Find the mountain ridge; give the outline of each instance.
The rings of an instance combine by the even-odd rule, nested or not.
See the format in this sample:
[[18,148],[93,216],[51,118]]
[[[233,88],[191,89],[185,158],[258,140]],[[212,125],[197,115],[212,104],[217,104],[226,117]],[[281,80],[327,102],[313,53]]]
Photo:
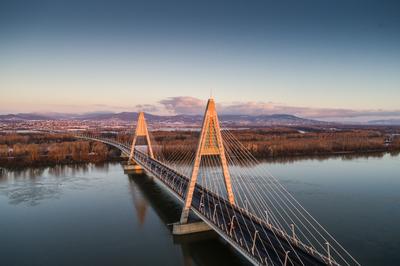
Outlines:
[[374,120],[368,121],[368,124],[373,125],[384,125],[388,126],[393,125],[400,125],[400,119],[382,119],[378,120]]
[[[24,113],[0,115],[0,121],[13,121],[58,120],[92,120],[96,121],[119,120],[127,122],[133,121],[138,117],[138,112],[121,112],[117,113],[111,112],[98,112],[94,113],[76,114],[54,113]],[[236,124],[260,124],[264,123],[277,124],[328,124],[328,122],[321,121],[303,118],[288,114],[255,115],[246,115],[222,114],[218,116],[222,122]],[[201,123],[203,116],[201,115],[187,115],[183,114],[173,115],[154,115],[149,113],[145,113],[146,119],[150,122],[179,123]]]

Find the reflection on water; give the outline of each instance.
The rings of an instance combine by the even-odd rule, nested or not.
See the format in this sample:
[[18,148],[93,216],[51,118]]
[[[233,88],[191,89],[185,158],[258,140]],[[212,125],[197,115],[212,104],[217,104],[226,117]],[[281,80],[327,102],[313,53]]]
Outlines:
[[130,192],[132,196],[133,202],[135,209],[137,218],[140,225],[141,227],[145,223],[146,215],[148,207],[148,203],[144,198],[144,196],[137,190],[139,189],[132,180],[132,178],[129,178],[130,184],[129,189],[130,187]]
[[[133,175],[129,177],[130,191],[133,199],[138,222],[142,227],[146,222],[146,209],[151,208],[161,220],[163,225],[167,227],[170,232],[171,228],[171,224],[179,220],[181,212],[181,206],[177,200],[155,182],[155,180],[144,175]],[[197,265],[249,265],[246,261],[219,240],[214,232],[207,232],[207,233],[184,236],[172,236],[172,244],[180,246],[183,259],[182,263],[186,266]]]
[[324,155],[310,155],[292,156],[272,158],[266,158],[260,161],[271,164],[294,163],[299,161],[310,160],[314,160],[322,162],[329,159],[338,159],[343,161],[356,160],[354,159],[382,158],[389,155],[389,156],[396,157],[400,154],[400,151],[394,151],[390,152],[382,152],[360,153],[344,153]]
[[[169,224],[180,220],[181,204],[152,178],[144,175],[124,176],[121,165],[112,163],[101,165],[88,164],[22,169],[3,172],[0,178],[0,265],[243,265],[247,263],[227,245],[212,234],[173,238]],[[307,209],[364,265],[391,265],[400,260],[400,192],[400,156],[371,154],[366,157],[349,155],[325,159],[312,157],[302,161],[295,157],[284,161],[264,162],[257,167],[269,169]]]
[[400,185],[400,156],[395,154],[384,154],[386,155],[361,156],[354,157],[346,156],[344,159],[340,157],[331,158],[323,161],[310,159],[281,164],[270,164],[259,167],[267,167],[271,173],[278,177],[285,186],[306,209],[353,255],[357,258],[362,265],[393,265],[394,261],[400,261],[400,231],[397,226],[400,222],[400,195],[399,191]]
[[179,265],[246,265],[247,262],[213,234],[196,235],[178,238],[172,237],[170,224],[179,220],[181,205],[151,178],[145,175],[127,176],[123,174],[122,167],[118,164],[109,164],[105,166],[90,165],[74,165],[27,169],[7,172],[0,182],[0,237],[0,265]]
[[[91,170],[95,169],[102,170],[107,172],[110,166],[110,163],[99,163],[97,164],[89,163],[87,164],[63,164],[44,167],[30,167],[11,169],[2,168],[3,170],[0,176],[2,179],[7,178],[13,178],[11,179],[20,178],[25,178],[32,179],[36,177],[43,176],[45,172],[52,176],[57,177],[69,175],[73,175],[84,174]],[[0,182],[2,181],[0,178]]]
[[[40,204],[41,201],[51,199],[58,199],[67,183],[69,188],[80,189],[84,189],[88,184],[86,183],[87,178],[83,177],[91,170],[96,169],[106,172],[108,171],[109,164],[74,164],[70,165],[58,165],[47,167],[27,168],[7,170],[5,168],[0,179],[0,193],[8,197],[9,203],[14,205],[24,203],[33,206]],[[80,175],[83,176],[79,179],[74,178]]]

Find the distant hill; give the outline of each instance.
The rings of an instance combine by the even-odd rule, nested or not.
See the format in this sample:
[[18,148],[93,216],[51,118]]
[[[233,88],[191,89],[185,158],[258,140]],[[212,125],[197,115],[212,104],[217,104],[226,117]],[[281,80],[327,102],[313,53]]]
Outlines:
[[301,118],[293,115],[283,114],[273,114],[271,115],[260,115],[256,116],[248,115],[220,115],[220,119],[225,122],[248,124],[254,124],[258,125],[267,123],[268,124],[282,124],[289,125],[294,124],[292,125],[313,124],[328,124],[325,122],[314,120]]
[[[93,120],[98,121],[117,120],[129,122],[137,120],[138,112],[123,112],[119,113],[103,112],[101,113],[73,114],[53,113],[46,114],[24,113],[16,114],[0,115],[0,121],[21,121],[44,120]],[[228,124],[247,126],[278,125],[280,124],[285,125],[314,125],[329,124],[326,122],[301,118],[293,115],[283,114],[275,114],[271,115],[219,115],[221,122]],[[149,122],[156,123],[179,123],[194,124],[201,123],[203,118],[202,115],[180,115],[168,116],[154,115],[146,113],[146,118]]]
[[55,119],[51,116],[42,115],[33,113],[21,113],[17,114],[14,114],[0,115],[0,120],[40,120],[53,120]]
[[400,125],[400,119],[388,119],[386,120],[373,120],[368,122],[368,124],[373,125]]

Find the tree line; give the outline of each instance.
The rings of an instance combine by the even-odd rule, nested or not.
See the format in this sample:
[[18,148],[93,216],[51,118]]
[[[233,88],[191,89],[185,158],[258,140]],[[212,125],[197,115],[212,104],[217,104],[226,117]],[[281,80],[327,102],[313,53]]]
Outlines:
[[[265,129],[233,130],[229,132],[248,150],[255,156],[261,158],[274,158],[296,156],[305,156],[375,152],[400,151],[400,137],[394,138],[390,145],[385,145],[385,133],[375,130],[361,129],[357,130],[327,131],[300,133],[296,130],[289,128],[271,128]],[[111,160],[119,160],[120,152],[116,149],[102,143],[83,140],[78,140],[67,134],[2,134],[0,138],[0,165],[14,165],[51,164],[81,162],[99,162]],[[151,133],[153,149],[158,149],[166,158],[175,156],[180,153],[185,155],[187,151],[195,152],[198,142],[199,132],[189,131],[157,131]],[[119,134],[114,137],[121,142],[128,143],[132,141],[132,134]]]
[[24,135],[11,134],[0,136],[0,164],[4,166],[35,165],[69,163],[96,162],[102,162],[110,160],[118,160],[120,153],[118,150],[99,142],[76,140],[70,136],[66,135],[46,134]]
[[[314,132],[300,133],[296,130],[288,128],[273,128],[271,129],[265,129],[233,130],[229,132],[248,150],[255,156],[260,158],[271,157],[269,158],[288,156],[341,154],[352,153],[363,153],[393,151],[400,151],[400,137],[394,138],[393,142],[389,145],[385,145],[385,134],[379,131],[363,129],[355,130]],[[199,136],[199,132],[184,131],[159,131],[152,133],[155,140],[155,144],[161,146],[163,155],[166,156],[173,155],[180,151],[184,153],[189,150],[195,152]],[[118,137],[126,140],[128,136],[123,137]]]

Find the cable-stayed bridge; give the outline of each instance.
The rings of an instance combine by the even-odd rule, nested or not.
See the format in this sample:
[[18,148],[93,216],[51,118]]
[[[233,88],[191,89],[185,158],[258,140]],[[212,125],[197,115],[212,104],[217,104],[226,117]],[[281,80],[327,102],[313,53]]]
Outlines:
[[[163,149],[148,131],[143,112],[139,115],[132,143],[122,143],[114,139],[106,138],[97,135],[79,134],[77,138],[99,141],[118,148],[124,154],[129,157],[127,169],[135,171],[145,171],[156,178],[160,183],[184,204],[180,221],[174,225],[174,232],[195,232],[205,230],[213,230],[252,263],[256,265],[360,265],[280,183],[273,175],[258,167],[258,162],[251,154],[235,137],[231,132],[220,128],[214,100],[210,99],[207,104],[196,152],[186,147],[177,147],[173,154],[163,155]],[[193,216],[200,218],[203,223],[193,222]]]

